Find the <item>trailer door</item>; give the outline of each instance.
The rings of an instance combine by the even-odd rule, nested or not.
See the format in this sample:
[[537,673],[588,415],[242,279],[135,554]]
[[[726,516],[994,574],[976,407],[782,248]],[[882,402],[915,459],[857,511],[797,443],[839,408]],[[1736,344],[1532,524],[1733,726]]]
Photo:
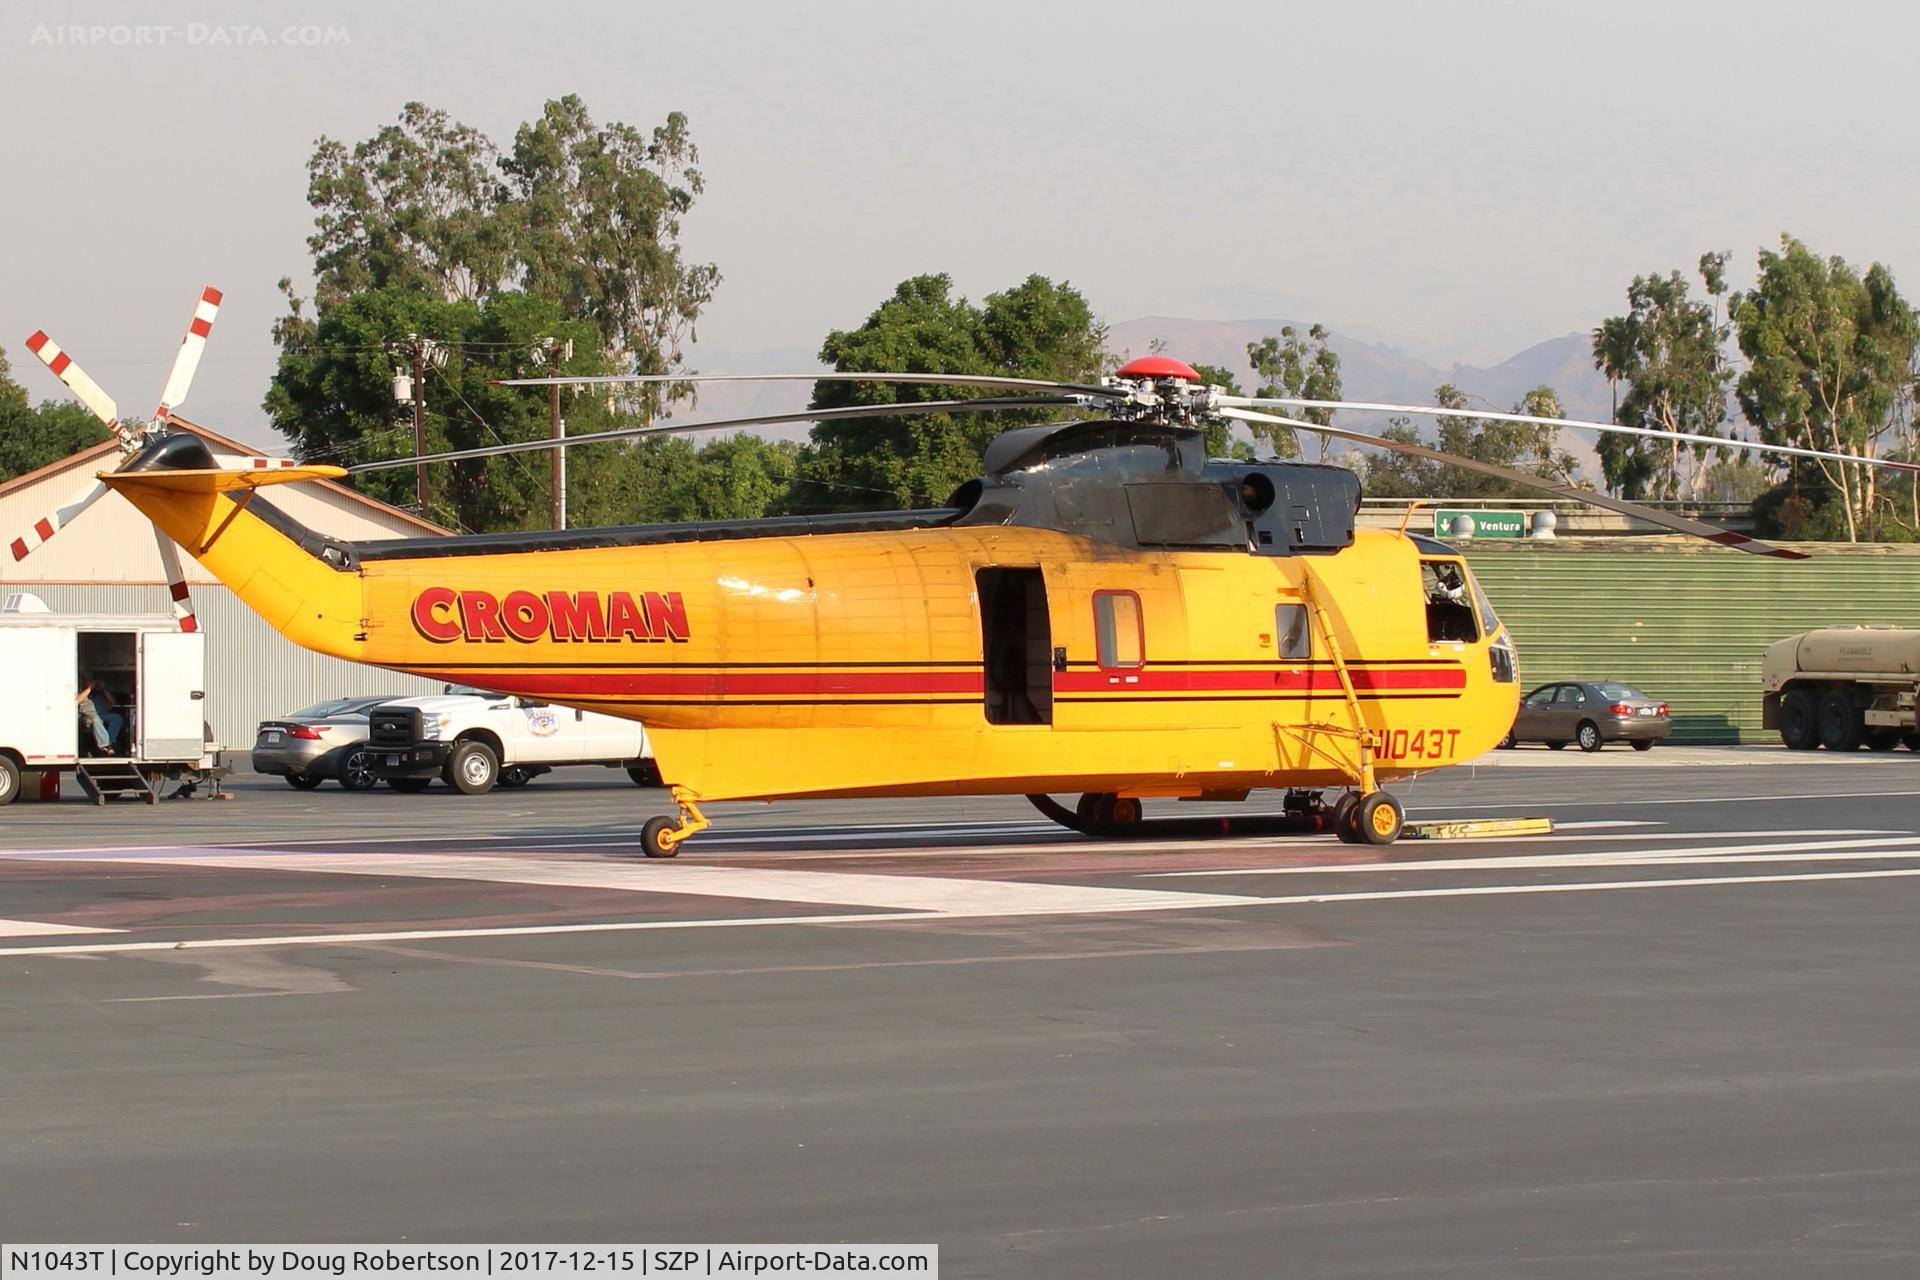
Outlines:
[[0,689],[0,746],[18,751],[30,769],[48,761],[70,761],[75,757],[78,732],[75,633],[69,628],[50,626],[10,627],[0,631],[0,668],[14,674]]
[[138,638],[137,736],[136,757],[148,761],[197,761],[204,755],[204,636],[197,632],[142,632]]

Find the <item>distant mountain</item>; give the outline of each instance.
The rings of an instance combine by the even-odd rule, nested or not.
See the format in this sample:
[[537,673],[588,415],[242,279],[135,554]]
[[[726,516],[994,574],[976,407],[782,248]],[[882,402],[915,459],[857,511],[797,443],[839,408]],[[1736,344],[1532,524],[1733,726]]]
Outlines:
[[[1365,342],[1334,332],[1329,342],[1340,357],[1345,399],[1416,404],[1431,404],[1433,389],[1448,382],[1460,388],[1478,408],[1509,410],[1532,388],[1543,384],[1554,388],[1569,417],[1608,420],[1612,397],[1607,382],[1593,369],[1588,336],[1576,333],[1541,342],[1488,369],[1457,363],[1449,369],[1414,358],[1386,344]],[[1110,326],[1108,349],[1133,356],[1144,355],[1156,339],[1165,341],[1167,353],[1189,362],[1217,365],[1233,372],[1245,391],[1255,386],[1245,347],[1290,325],[1304,332],[1306,323],[1283,320],[1216,321],[1149,317]],[[804,410],[813,390],[810,382],[703,384],[696,409],[681,408],[674,416],[681,421],[702,421]],[[813,349],[796,347],[750,352],[696,350],[688,363],[702,373],[800,372],[825,371]],[[1563,431],[1563,445],[1592,470],[1592,432]],[[757,432],[770,438],[805,440],[806,424],[768,427]],[[1380,425],[1353,419],[1356,430]]]
[[[1482,408],[1508,410],[1535,386],[1546,384],[1557,392],[1570,417],[1608,419],[1611,395],[1606,381],[1593,369],[1588,338],[1578,332],[1540,343],[1489,369],[1459,363],[1448,369],[1414,358],[1387,345],[1364,342],[1332,331],[1328,344],[1340,357],[1345,399],[1426,404],[1437,386],[1451,382]],[[1245,390],[1252,391],[1255,381],[1246,357],[1246,347],[1289,326],[1304,332],[1308,324],[1289,320],[1204,321],[1162,317],[1147,317],[1110,326],[1109,349],[1141,356],[1157,338],[1165,342],[1167,354],[1183,360],[1220,366],[1233,372]]]

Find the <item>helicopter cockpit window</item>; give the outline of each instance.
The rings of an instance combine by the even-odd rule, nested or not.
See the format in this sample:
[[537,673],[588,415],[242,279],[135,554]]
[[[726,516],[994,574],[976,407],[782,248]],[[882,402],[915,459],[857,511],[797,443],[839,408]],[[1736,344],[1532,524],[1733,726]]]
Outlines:
[[1138,667],[1144,664],[1144,638],[1140,601],[1137,595],[1129,591],[1102,591],[1094,596],[1098,664],[1104,668]]
[[1311,657],[1312,646],[1307,607],[1303,604],[1278,604],[1276,608],[1276,634],[1278,642],[1278,657],[1285,659],[1307,659]]
[[1422,560],[1422,576],[1429,640],[1433,643],[1476,641],[1480,636],[1463,566],[1457,561]]

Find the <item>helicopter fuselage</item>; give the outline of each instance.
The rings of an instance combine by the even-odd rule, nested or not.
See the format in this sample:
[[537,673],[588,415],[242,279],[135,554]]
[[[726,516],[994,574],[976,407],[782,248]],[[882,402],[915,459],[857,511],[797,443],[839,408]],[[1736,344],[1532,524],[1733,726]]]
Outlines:
[[[308,648],[373,665],[643,721],[663,775],[698,800],[815,796],[1074,792],[1198,797],[1351,783],[1361,734],[1382,780],[1457,763],[1493,747],[1511,726],[1518,698],[1511,645],[1457,553],[1428,539],[1352,526],[1357,489],[1331,469],[1210,462],[1138,437],[1086,451],[1055,427],[1009,446],[986,481],[942,511],[701,526],[339,544],[314,538],[257,498],[142,486],[139,463],[112,478],[127,496],[282,632]],[[191,462],[154,455],[147,470]],[[1040,524],[1094,525],[1096,535]]]

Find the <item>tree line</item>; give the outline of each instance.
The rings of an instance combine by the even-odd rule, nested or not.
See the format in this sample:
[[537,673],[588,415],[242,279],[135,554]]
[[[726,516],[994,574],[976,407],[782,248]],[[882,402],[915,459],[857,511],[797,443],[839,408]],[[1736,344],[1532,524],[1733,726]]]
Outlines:
[[[273,330],[280,356],[263,407],[303,460],[351,463],[402,458],[414,452],[413,420],[396,412],[394,378],[410,374],[412,342],[429,339],[436,354],[425,366],[426,446],[431,452],[542,438],[549,430],[546,392],[493,385],[497,379],[551,374],[686,373],[685,349],[722,276],[682,252],[680,226],[704,188],[689,124],[678,112],[651,129],[595,121],[577,96],[550,101],[504,145],[428,106],[410,102],[394,123],[352,146],[323,136],[308,162],[313,292],[304,298],[283,278],[286,309]],[[1673,270],[1634,278],[1625,310],[1592,330],[1593,365],[1613,386],[1616,422],[1706,436],[1736,435],[1865,457],[1920,458],[1914,407],[1920,375],[1920,324],[1883,265],[1861,271],[1790,238],[1759,254],[1756,285],[1730,291],[1725,251],[1702,255],[1693,278]],[[816,424],[803,444],[742,433],[713,440],[671,435],[571,450],[567,498],[573,524],[600,525],[935,505],[977,473],[987,441],[1007,428],[1061,416],[1059,411],[1023,409],[964,415],[886,416]],[[905,279],[859,325],[826,334],[819,358],[834,369],[1008,376],[1081,382],[1117,367],[1105,327],[1075,287],[1037,274],[972,302],[942,273]],[[1604,486],[1629,499],[1751,499],[1764,532],[1783,537],[1912,540],[1920,529],[1920,473],[1890,484],[1871,470],[1810,460],[1785,465],[1700,446],[1606,434],[1596,442]],[[433,466],[423,516],[461,530],[538,528],[551,505],[545,454],[517,454]],[[1578,467],[1555,429],[1484,420],[1456,386],[1440,386],[1433,403],[1460,412],[1428,424],[1394,419],[1383,435],[1558,480],[1575,481]],[[0,358],[0,474],[18,474],[106,436],[78,406],[59,401],[31,409]],[[1531,491],[1479,472],[1394,452],[1330,452],[1322,439],[1312,456],[1358,469],[1367,494],[1380,497],[1525,498]],[[1255,395],[1340,399],[1341,361],[1317,323],[1247,344]],[[697,407],[695,385],[671,381],[567,396],[568,434],[672,421]],[[818,382],[812,408],[967,398],[969,388]],[[1207,441],[1216,456],[1302,457],[1301,443],[1286,426],[1214,424]],[[355,479],[372,497],[415,507],[412,472],[401,468]],[[1565,417],[1554,389],[1541,385],[1510,407],[1517,413]],[[1239,394],[1232,370],[1197,365],[1202,378]],[[1327,424],[1330,410],[1292,415]]]

